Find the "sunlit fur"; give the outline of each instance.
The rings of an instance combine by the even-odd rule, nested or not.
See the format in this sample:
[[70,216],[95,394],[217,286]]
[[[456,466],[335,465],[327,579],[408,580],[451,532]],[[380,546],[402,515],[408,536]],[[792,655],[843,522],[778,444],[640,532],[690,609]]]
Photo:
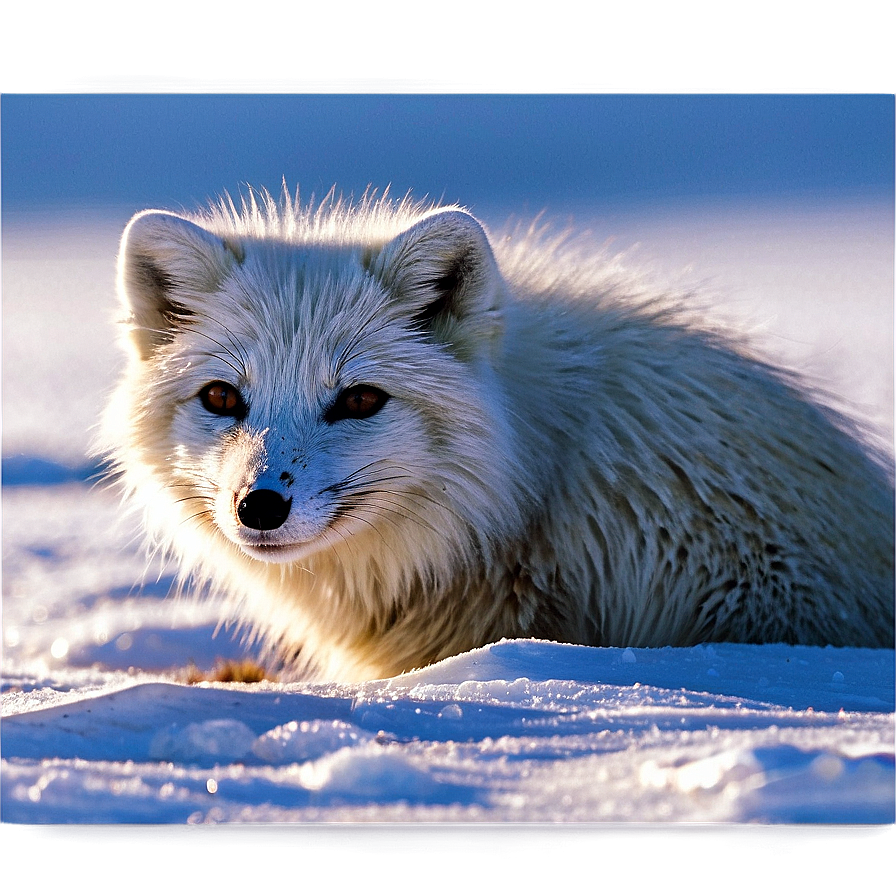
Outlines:
[[[468,214],[368,196],[355,204],[330,197],[318,205],[251,192],[238,204],[227,199],[200,215],[146,212],[133,218],[122,239],[118,276],[128,365],[105,418],[106,450],[159,545],[179,557],[186,577],[229,594],[230,617],[260,634],[294,674],[344,680],[389,676],[500,638],[530,636],[597,645],[686,645],[707,640],[768,641],[893,646],[893,490],[890,458],[868,448],[855,426],[811,398],[790,376],[756,359],[673,296],[651,293],[614,261],[571,239],[552,238],[536,227],[490,238]],[[293,502],[284,526],[260,533],[241,526],[235,508],[242,494],[259,487],[278,491]],[[372,385],[391,396],[369,419],[327,422],[324,414],[342,388]],[[243,420],[209,413],[196,396],[212,380],[238,387],[249,409]]]

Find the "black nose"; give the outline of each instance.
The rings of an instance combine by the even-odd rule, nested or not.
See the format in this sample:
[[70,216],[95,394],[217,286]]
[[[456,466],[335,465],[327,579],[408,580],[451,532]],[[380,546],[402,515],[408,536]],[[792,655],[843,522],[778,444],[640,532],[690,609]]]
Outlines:
[[276,491],[265,489],[261,489],[250,492],[238,505],[237,514],[242,524],[249,528],[257,530],[271,530],[280,527],[288,517],[291,508],[292,498],[285,499]]

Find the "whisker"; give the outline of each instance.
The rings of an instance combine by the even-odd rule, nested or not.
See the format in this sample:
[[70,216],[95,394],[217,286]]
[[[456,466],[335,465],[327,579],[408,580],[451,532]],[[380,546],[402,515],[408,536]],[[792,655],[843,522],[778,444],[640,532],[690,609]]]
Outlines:
[[367,329],[371,323],[382,315],[382,309],[375,306],[363,320],[356,324],[355,332],[343,349],[336,363],[335,373],[338,378],[346,364],[353,360],[357,355],[356,349],[361,340],[367,335]]
[[393,557],[400,559],[392,544],[386,539],[373,522],[365,517],[354,514],[344,509],[340,509],[339,516],[331,527],[330,531],[335,531],[342,537],[346,544],[351,544],[346,535],[339,530],[339,522],[345,520],[351,520],[371,528],[379,538],[383,546],[392,553]]
[[339,563],[345,569],[346,565],[337,548],[331,541],[330,534],[338,535],[345,547],[356,557],[354,550],[352,548],[351,541],[334,524],[321,532],[321,535],[335,555]]
[[181,521],[181,524],[186,524],[198,518],[204,517],[213,518],[213,513],[211,509],[205,509],[193,514]]
[[343,486],[348,487],[360,476],[366,473],[379,465],[379,471],[385,471],[395,469],[407,474],[403,477],[392,477],[396,480],[404,478],[411,479],[415,479],[415,471],[395,463],[382,461],[373,461],[357,469],[338,482],[333,484],[322,491],[330,491]]
[[[465,518],[457,510],[448,503],[440,500],[436,497],[424,492],[406,491],[399,493],[377,488],[380,480],[374,480],[365,484],[367,488],[360,490],[353,490],[349,493],[341,496],[344,501],[358,495],[366,494],[372,496],[377,495],[394,497],[397,506],[403,506],[409,513],[411,509],[404,506],[403,501],[410,501],[419,503],[424,502],[448,513],[459,523],[466,524]],[[421,522],[426,522],[425,518],[421,517]],[[401,502],[396,499],[400,496]]]
[[228,358],[213,352],[213,356],[217,358],[227,365],[241,378],[248,378],[248,368],[245,359],[235,353],[233,349],[206,333],[196,328],[187,326],[181,326],[180,329],[202,337],[219,346],[228,355],[233,358],[236,364],[232,363]]
[[222,327],[233,342],[238,354],[238,359],[246,371],[248,371],[249,364],[248,357],[248,353],[239,338],[221,321],[217,321],[218,325]]
[[413,512],[397,500],[389,501],[387,492],[372,491],[361,495],[353,495],[340,502],[341,506],[355,510],[373,507],[417,524],[437,534],[438,530],[425,518]]
[[[338,493],[342,490],[354,487],[356,484],[352,480],[347,478],[338,482],[325,487],[318,492],[318,494],[333,493]],[[404,481],[409,477],[403,476],[393,476],[389,477],[381,477],[374,480],[368,480],[357,484],[362,486],[378,486],[383,483],[399,481]]]
[[[246,351],[239,341],[229,329],[224,324],[220,324],[231,337],[239,350],[239,354],[230,347],[200,329],[190,326],[182,319],[176,326],[177,331],[188,332],[206,339],[222,348],[224,353],[234,359],[236,365],[230,362],[226,357],[216,353],[210,354],[232,368],[237,375],[244,378],[248,377],[248,359],[241,354]],[[167,340],[171,338],[171,329],[157,327],[140,328],[146,332],[160,336]]]

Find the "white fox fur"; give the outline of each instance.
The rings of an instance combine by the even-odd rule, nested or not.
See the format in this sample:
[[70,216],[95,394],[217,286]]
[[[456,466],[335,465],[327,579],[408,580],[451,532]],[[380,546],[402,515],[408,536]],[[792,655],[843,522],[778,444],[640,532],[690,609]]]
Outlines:
[[[237,207],[229,200],[192,217],[151,210],[133,217],[122,238],[118,276],[129,365],[106,415],[107,451],[161,546],[179,556],[185,574],[231,595],[231,617],[254,628],[295,674],[345,680],[390,676],[503,637],[538,637],[594,645],[683,645],[719,640],[893,647],[894,614],[894,502],[891,460],[868,447],[857,427],[809,396],[789,374],[764,363],[672,298],[643,292],[637,280],[610,262],[533,229],[492,240],[468,212],[367,197],[357,204],[330,199],[317,207],[252,193]],[[244,509],[261,493],[287,517],[261,522],[244,523]]]

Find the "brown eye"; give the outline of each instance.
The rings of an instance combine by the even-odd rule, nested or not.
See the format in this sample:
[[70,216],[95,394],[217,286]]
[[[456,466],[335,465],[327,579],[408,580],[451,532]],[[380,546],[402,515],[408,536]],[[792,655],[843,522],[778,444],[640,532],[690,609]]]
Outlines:
[[389,397],[387,393],[375,387],[367,385],[360,385],[343,390],[338,396],[333,406],[326,412],[325,419],[331,423],[345,419],[363,419],[373,416],[383,407]]
[[224,382],[216,381],[205,386],[199,393],[199,397],[205,409],[214,414],[221,416],[229,416],[241,419],[245,416],[247,409],[240,393],[236,388]]

